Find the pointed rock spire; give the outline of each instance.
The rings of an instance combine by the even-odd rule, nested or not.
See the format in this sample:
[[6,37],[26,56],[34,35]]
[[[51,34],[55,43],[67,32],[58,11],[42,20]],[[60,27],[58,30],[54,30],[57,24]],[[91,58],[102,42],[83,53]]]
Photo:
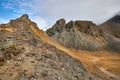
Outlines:
[[29,18],[28,14],[25,14],[23,15],[19,18],[25,19],[29,19]]

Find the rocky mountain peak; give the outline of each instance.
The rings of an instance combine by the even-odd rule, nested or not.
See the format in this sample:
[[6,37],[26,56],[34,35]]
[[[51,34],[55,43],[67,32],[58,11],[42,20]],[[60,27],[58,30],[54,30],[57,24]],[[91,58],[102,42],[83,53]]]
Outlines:
[[9,23],[14,23],[19,22],[17,23],[22,22],[23,23],[27,23],[31,22],[29,18],[28,14],[25,14],[20,17],[16,19],[12,20],[11,19]]
[[13,20],[9,20],[11,21],[7,24],[1,24],[0,27],[5,28],[16,28],[18,30],[30,30],[31,25],[32,26],[36,26],[35,27],[38,25],[30,20],[28,15],[26,14],[25,14],[23,15],[19,18]]
[[[99,48],[104,46],[104,44],[106,44],[102,30],[99,29],[96,24],[95,24],[91,21],[83,21],[79,20],[73,21],[72,20],[69,22],[65,24],[65,23],[61,25],[58,25],[58,21],[62,21],[60,20],[59,20],[53,25],[54,26],[46,31],[48,35],[49,36],[54,40],[58,42],[66,47],[70,48],[83,49],[92,50],[101,49]],[[100,43],[103,42],[102,44]]]
[[113,22],[120,23],[120,15],[117,15],[115,16],[109,20],[107,21],[109,22]]
[[66,24],[66,27],[65,27],[68,32],[68,29],[74,28],[74,21],[72,20]]
[[95,25],[97,24],[95,24],[91,21],[83,21],[77,20],[75,21],[71,20],[70,22],[66,23],[64,19],[61,19],[59,20],[54,24],[52,28],[51,28],[46,31],[49,36],[51,36],[55,34],[57,31],[57,33],[61,33],[63,31],[68,31],[66,32],[73,31],[76,29],[76,31],[78,31],[82,33],[84,33],[88,35],[94,36],[98,37],[96,36],[103,36],[103,32]]
[[101,29],[107,33],[114,36],[118,38],[120,38],[120,15],[117,15],[113,17],[106,21],[102,24],[100,26]]
[[29,19],[29,18],[28,14],[25,14],[20,17],[22,19]]
[[50,36],[51,36],[55,34],[55,32],[61,32],[65,26],[66,24],[66,23],[65,19],[60,19],[56,21],[56,23],[52,26],[53,27],[49,29],[45,32]]
[[66,23],[65,19],[59,19],[56,23],[56,24],[61,25],[65,25]]
[[55,24],[54,24],[52,28],[56,30],[60,30],[62,28],[66,25],[66,23],[65,19],[60,19],[58,20],[57,20]]

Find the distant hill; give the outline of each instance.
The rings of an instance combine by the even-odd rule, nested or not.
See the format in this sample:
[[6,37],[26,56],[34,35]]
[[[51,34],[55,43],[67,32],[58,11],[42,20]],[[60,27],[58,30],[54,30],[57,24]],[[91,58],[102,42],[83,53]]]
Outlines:
[[[28,15],[26,14],[18,18],[9,22],[9,23],[0,25],[0,80],[120,80],[119,76],[120,74],[119,65],[120,67],[120,61],[119,54],[118,54],[112,50],[107,52],[107,48],[114,49],[110,47],[111,36],[110,39],[97,25],[90,21],[79,21],[81,20],[67,22],[63,19],[58,20],[53,27],[47,30],[46,32],[38,28],[36,23],[30,20]],[[117,42],[114,46],[116,47]],[[113,38],[111,39],[115,39],[117,38]]]
[[113,17],[102,24],[100,26],[101,29],[109,34],[110,34],[118,38],[120,38],[120,15],[117,15]]

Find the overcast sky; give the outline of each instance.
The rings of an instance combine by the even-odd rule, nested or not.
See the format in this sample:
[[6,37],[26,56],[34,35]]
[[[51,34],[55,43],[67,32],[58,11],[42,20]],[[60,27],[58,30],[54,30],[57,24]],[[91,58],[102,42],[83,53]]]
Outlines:
[[42,29],[46,30],[46,29],[51,27],[56,21],[57,20],[61,18],[65,18],[67,22],[71,20],[88,20],[92,21],[97,24],[101,24],[101,23],[115,15],[120,12],[120,0],[0,0],[0,25],[1,23],[5,23],[7,22],[11,19],[15,19],[15,18],[19,17],[24,14],[29,14],[31,20],[32,20],[37,23],[40,29]]

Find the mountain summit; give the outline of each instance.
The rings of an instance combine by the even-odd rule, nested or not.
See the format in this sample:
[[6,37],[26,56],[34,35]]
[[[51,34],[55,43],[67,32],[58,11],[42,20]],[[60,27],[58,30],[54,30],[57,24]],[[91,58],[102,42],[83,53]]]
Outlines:
[[117,15],[113,17],[106,22],[111,22],[120,23],[120,15]]
[[73,48],[87,50],[92,50],[92,51],[101,49],[106,47],[107,42],[106,41],[103,33],[102,30],[99,29],[93,22],[89,21],[81,21],[79,20],[75,21],[71,21],[67,23],[66,22],[64,19],[61,19],[59,20],[54,24],[52,28],[51,28],[46,31],[49,36],[54,40],[67,47],[68,48]]
[[100,26],[101,29],[109,34],[110,34],[118,38],[120,38],[120,15],[117,15],[113,17],[102,24]]

